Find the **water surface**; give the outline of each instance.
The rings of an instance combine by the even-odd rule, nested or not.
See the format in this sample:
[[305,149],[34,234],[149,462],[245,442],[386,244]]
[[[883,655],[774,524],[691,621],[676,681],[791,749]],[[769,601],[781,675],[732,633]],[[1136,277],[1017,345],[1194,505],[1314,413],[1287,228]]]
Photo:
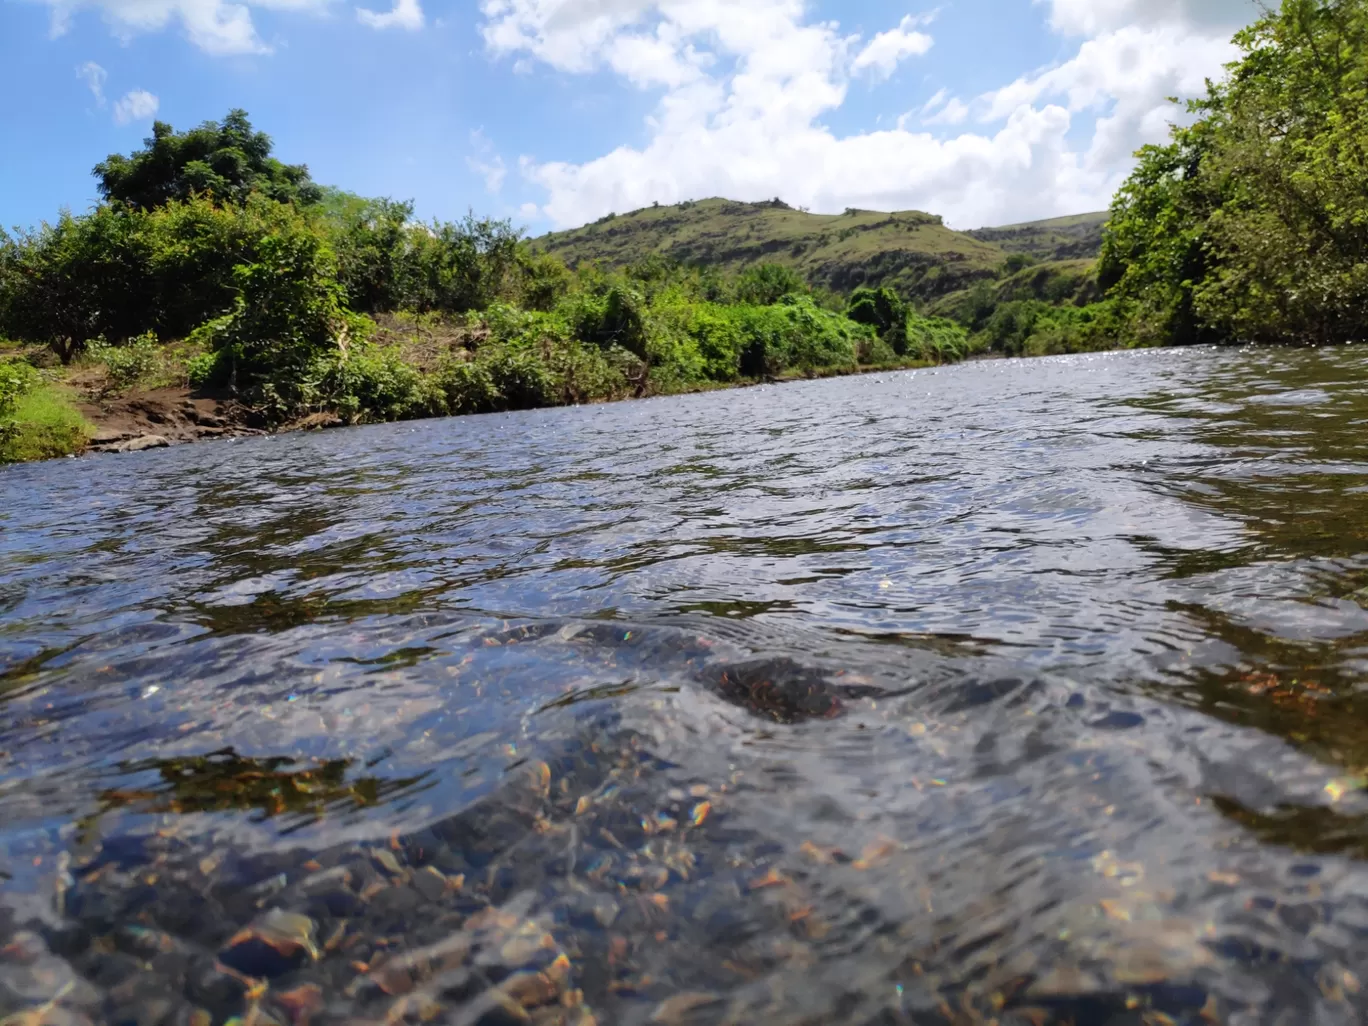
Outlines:
[[1368,696],[1368,352],[1351,350],[1147,352],[990,363],[596,407],[390,425],[0,469],[0,1014],[35,1022],[740,1023],[1358,1023],[1368,1011]]

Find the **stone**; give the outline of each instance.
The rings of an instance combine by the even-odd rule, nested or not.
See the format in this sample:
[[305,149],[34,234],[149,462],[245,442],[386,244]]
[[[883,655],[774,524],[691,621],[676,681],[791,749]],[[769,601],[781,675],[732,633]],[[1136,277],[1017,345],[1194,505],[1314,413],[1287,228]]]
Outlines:
[[169,447],[171,442],[163,436],[153,434],[128,439],[110,446],[111,451],[122,453],[134,453],[151,449]]

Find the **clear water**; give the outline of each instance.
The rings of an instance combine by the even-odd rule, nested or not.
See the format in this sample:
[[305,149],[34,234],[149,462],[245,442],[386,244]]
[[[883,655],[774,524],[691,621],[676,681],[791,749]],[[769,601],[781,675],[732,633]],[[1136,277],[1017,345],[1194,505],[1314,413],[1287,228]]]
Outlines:
[[[1368,1011],[1368,674],[1368,351],[1158,351],[1002,362],[585,408],[372,427],[0,468],[0,946],[0,1013],[42,1021],[297,1022],[304,992],[314,1021],[876,1023],[1358,1023]],[[426,962],[402,988],[370,986],[386,961],[483,927],[504,912],[502,956],[474,944],[459,987]],[[262,965],[234,952],[274,911],[310,916],[316,949]],[[558,997],[512,1007],[489,996],[528,965],[556,978]],[[534,964],[504,936],[535,929],[559,965]],[[350,865],[346,895],[318,899],[311,878]],[[446,874],[442,894],[416,887],[428,867]]]

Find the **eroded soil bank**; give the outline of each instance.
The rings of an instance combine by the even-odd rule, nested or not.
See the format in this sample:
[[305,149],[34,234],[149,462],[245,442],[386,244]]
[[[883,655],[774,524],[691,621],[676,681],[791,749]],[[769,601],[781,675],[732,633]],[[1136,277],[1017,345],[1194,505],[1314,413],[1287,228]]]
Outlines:
[[234,400],[194,395],[189,388],[166,387],[107,398],[87,398],[77,403],[77,408],[95,429],[89,451],[134,451],[214,438],[265,434],[250,411]]

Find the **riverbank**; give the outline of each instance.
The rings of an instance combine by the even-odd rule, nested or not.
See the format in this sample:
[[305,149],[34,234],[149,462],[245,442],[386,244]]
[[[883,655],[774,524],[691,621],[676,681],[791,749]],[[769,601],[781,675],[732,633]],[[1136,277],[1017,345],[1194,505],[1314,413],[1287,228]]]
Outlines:
[[[215,439],[327,429],[374,421],[345,415],[346,411],[321,409],[273,426],[258,412],[224,391],[200,388],[188,383],[183,354],[178,366],[150,371],[146,382],[120,386],[110,368],[89,360],[70,368],[47,368],[13,415],[10,445],[0,444],[0,463],[24,462],[96,453],[127,453]],[[668,383],[662,387],[648,384],[637,394],[615,394],[586,398],[580,402],[539,404],[528,408],[597,404],[671,395],[694,394],[825,378],[921,369],[936,365],[926,360],[907,359],[873,365],[822,367],[730,382]],[[409,349],[404,365],[421,374],[425,372],[422,359]],[[424,346],[429,362],[438,357],[430,339]],[[459,414],[441,413],[395,419],[414,420]]]

